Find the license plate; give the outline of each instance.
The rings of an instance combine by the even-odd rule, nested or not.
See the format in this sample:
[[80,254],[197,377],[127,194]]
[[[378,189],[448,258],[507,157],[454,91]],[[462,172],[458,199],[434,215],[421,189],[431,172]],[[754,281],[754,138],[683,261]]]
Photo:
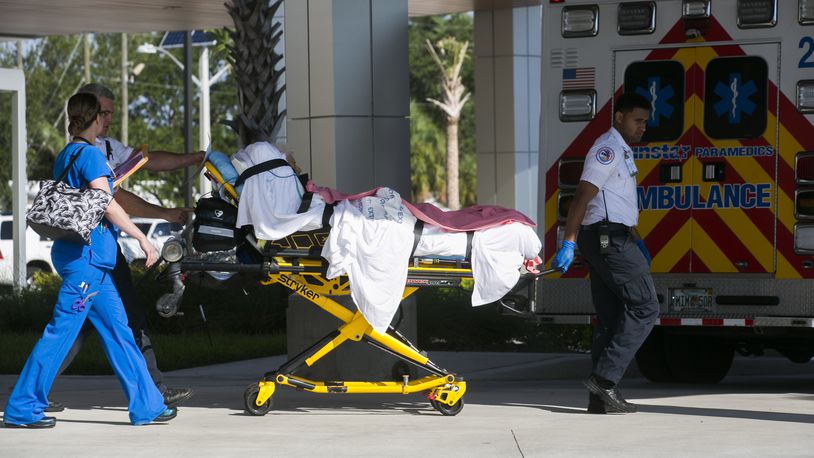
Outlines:
[[675,312],[709,312],[713,310],[712,292],[712,288],[669,288],[670,297],[669,310]]

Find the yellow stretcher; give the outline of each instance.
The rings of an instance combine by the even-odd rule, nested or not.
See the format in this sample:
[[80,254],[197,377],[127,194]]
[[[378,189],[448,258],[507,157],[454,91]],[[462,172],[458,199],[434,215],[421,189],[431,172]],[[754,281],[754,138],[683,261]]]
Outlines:
[[[462,377],[435,364],[404,336],[391,326],[385,334],[376,333],[359,312],[352,312],[330,297],[351,294],[347,277],[332,279],[325,278],[327,263],[319,254],[330,229],[326,227],[315,231],[295,233],[281,240],[257,244],[250,235],[248,241],[260,255],[255,263],[216,263],[183,259],[183,241],[179,239],[169,240],[162,251],[162,257],[170,264],[164,272],[176,283],[175,291],[162,298],[156,306],[161,316],[170,316],[176,312],[183,290],[182,273],[207,271],[228,272],[250,272],[256,274],[261,285],[281,284],[342,321],[340,326],[310,347],[286,362],[276,369],[265,373],[259,381],[248,386],[244,394],[245,409],[248,414],[262,416],[272,408],[272,398],[278,385],[315,393],[426,393],[431,405],[442,414],[453,416],[462,411],[467,385]],[[312,366],[329,353],[348,341],[365,342],[423,370],[428,375],[412,380],[406,374],[402,380],[368,381],[314,381],[295,375],[296,371],[304,366]],[[402,297],[406,298],[422,287],[457,287],[465,279],[473,278],[469,261],[420,258],[413,258],[408,269],[408,276]],[[236,204],[237,194],[229,183],[225,183],[213,165],[206,162],[206,173],[214,183],[220,184]],[[525,274],[513,292],[527,287],[530,299],[534,297],[536,278],[553,271],[549,270],[536,274]]]

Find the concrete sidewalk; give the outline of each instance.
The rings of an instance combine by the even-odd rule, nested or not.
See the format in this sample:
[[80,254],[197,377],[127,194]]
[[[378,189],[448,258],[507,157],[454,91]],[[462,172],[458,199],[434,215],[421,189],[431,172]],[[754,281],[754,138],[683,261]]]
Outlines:
[[[465,376],[469,382],[465,408],[458,417],[441,417],[421,395],[317,395],[279,387],[274,396],[274,409],[264,417],[246,416],[242,411],[242,391],[266,371],[274,368],[285,358],[268,358],[176,371],[166,375],[171,386],[193,386],[197,394],[179,410],[178,418],[166,424],[133,427],[128,424],[124,397],[114,377],[65,376],[55,384],[53,395],[69,407],[59,415],[56,429],[33,431],[0,428],[0,457],[31,456],[243,456],[254,454],[273,456],[419,456],[439,453],[444,456],[711,456],[811,456],[814,445],[814,364],[796,365],[779,358],[738,358],[731,376],[714,387],[650,384],[631,371],[621,388],[629,400],[642,404],[640,414],[593,416],[584,413],[587,395],[580,382],[590,364],[588,355],[480,353],[437,353],[429,354],[434,361]],[[0,386],[9,386],[17,376],[0,376]],[[8,394],[1,390],[0,406],[4,406]]]

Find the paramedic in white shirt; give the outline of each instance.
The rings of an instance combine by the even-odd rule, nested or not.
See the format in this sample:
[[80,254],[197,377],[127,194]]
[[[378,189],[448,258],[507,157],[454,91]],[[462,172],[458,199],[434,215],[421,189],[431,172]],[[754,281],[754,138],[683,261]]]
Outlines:
[[658,299],[649,270],[650,255],[635,228],[638,220],[637,171],[629,144],[639,142],[645,131],[650,112],[650,103],[644,96],[626,92],[615,101],[613,116],[613,127],[597,139],[586,156],[582,175],[567,217],[563,243],[553,262],[553,266],[565,272],[573,260],[576,245],[589,268],[592,298],[597,315],[592,348],[592,373],[584,383],[589,390],[588,413],[636,413],[636,406],[624,400],[616,387],[637,351],[652,329],[659,312]]
[[[129,266],[118,245],[117,262],[112,275],[128,316],[128,322],[134,334],[135,340],[144,355],[150,375],[162,393],[167,407],[173,407],[188,399],[193,393],[190,388],[170,388],[163,384],[163,375],[158,367],[152,345],[147,333],[147,317],[135,291]],[[95,95],[100,103],[103,120],[103,130],[96,140],[96,145],[106,156],[109,166],[114,169],[129,157],[133,149],[112,138],[105,137],[113,116],[115,96],[111,90],[97,83],[90,83],[79,89],[78,93],[89,93]],[[120,188],[115,191],[115,199],[130,216],[158,218],[164,219],[170,222],[186,223],[188,215],[194,210],[187,208],[166,208],[147,202],[129,191]],[[170,171],[189,166],[199,166],[205,157],[205,151],[185,154],[177,154],[165,151],[149,151],[149,161],[142,168],[154,171]],[[68,366],[79,351],[86,336],[92,328],[88,327],[83,329],[59,370],[58,375]],[[60,402],[49,401],[49,411],[60,411],[63,407]]]

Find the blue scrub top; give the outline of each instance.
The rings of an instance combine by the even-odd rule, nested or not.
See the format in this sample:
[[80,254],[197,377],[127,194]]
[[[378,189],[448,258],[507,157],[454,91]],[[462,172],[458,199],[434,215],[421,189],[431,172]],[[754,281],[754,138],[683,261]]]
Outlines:
[[[52,260],[55,266],[63,266],[73,261],[84,259],[88,261],[90,265],[105,269],[113,269],[116,263],[118,229],[104,217],[100,224],[90,234],[90,245],[61,240],[55,240],[52,249]],[[78,152],[78,157],[67,174],[63,181],[72,187],[77,188],[87,187],[90,182],[102,176],[107,177],[111,193],[113,193],[113,173],[106,161],[103,152],[96,147],[83,143],[69,143],[56,158],[53,170],[54,180],[58,179],[74,155]]]

